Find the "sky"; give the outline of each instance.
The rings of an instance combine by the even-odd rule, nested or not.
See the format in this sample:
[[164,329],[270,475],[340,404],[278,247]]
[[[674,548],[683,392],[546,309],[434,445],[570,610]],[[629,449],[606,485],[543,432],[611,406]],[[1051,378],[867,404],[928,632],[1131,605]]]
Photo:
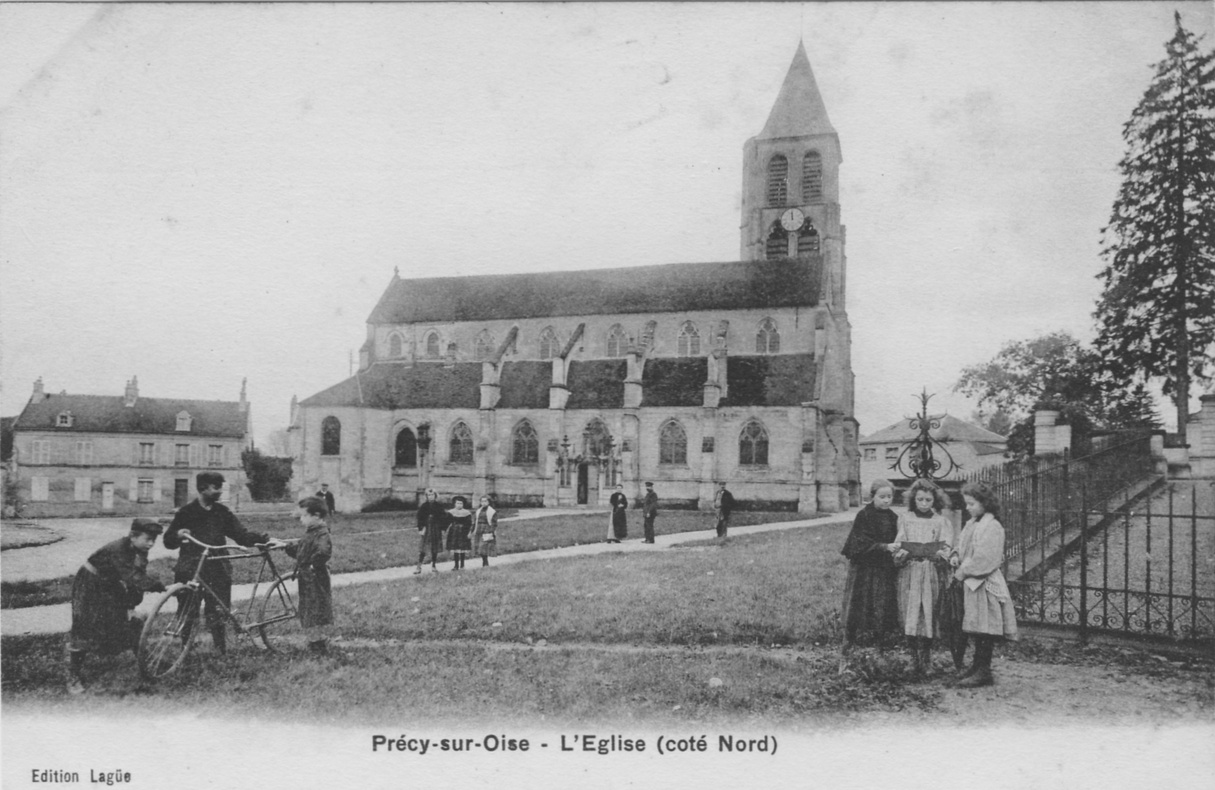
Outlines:
[[967,418],[975,404],[950,392],[963,367],[987,361],[1006,343],[1060,330],[1091,340],[1102,228],[1118,188],[1122,125],[1143,93],[1173,31],[1174,9],[1194,32],[1215,28],[1211,3],[848,3],[412,4],[0,4],[0,415],[19,414],[39,376],[48,391],[118,395],[134,374],[144,396],[235,400],[246,377],[258,442],[288,423],[291,396],[307,397],[347,377],[366,334],[366,319],[397,268],[404,278],[738,260],[742,144],[761,130],[801,38],[843,150],[840,210],[847,229],[848,289],[858,418],[864,436],[914,412],[921,388],[936,394],[931,408]]

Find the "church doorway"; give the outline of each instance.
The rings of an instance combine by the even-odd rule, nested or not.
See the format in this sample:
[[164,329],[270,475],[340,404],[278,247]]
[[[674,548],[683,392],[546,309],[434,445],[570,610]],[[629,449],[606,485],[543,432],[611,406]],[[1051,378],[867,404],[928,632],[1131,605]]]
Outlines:
[[598,467],[590,463],[580,463],[578,468],[577,491],[577,503],[581,505],[597,503],[599,496],[599,482]]

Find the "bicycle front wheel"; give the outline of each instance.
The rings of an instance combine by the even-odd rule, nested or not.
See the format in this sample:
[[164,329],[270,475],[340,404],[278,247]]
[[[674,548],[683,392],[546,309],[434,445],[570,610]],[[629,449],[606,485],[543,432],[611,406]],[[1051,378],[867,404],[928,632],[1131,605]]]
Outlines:
[[282,650],[286,645],[303,642],[303,635],[295,599],[286,579],[280,579],[271,586],[262,602],[259,617],[258,629],[263,643],[268,651]]
[[173,584],[160,596],[142,629],[137,650],[137,657],[141,675],[146,679],[153,680],[169,675],[180,667],[191,648],[197,625],[201,597],[198,591],[190,590],[186,584]]

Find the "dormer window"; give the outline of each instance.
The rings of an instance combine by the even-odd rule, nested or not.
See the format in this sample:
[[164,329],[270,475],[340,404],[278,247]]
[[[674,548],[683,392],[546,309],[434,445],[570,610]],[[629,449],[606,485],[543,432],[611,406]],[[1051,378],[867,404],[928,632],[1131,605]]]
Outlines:
[[176,419],[176,431],[183,432],[188,432],[191,430],[192,422],[192,416],[186,411],[182,411],[177,414]]
[[73,423],[73,416],[70,411],[65,411],[58,414],[56,420],[56,427],[72,427]]

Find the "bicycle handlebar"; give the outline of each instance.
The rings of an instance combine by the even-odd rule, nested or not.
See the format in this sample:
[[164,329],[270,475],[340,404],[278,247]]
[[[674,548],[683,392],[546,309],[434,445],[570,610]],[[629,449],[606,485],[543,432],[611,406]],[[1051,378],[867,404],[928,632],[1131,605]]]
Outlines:
[[251,548],[260,550],[271,550],[285,548],[290,542],[272,537],[268,542],[255,544],[251,547],[237,546],[233,546],[229,544],[222,544],[218,545],[205,543],[193,537],[193,535],[182,535],[178,534],[179,539],[195,544],[204,549],[247,548]]

